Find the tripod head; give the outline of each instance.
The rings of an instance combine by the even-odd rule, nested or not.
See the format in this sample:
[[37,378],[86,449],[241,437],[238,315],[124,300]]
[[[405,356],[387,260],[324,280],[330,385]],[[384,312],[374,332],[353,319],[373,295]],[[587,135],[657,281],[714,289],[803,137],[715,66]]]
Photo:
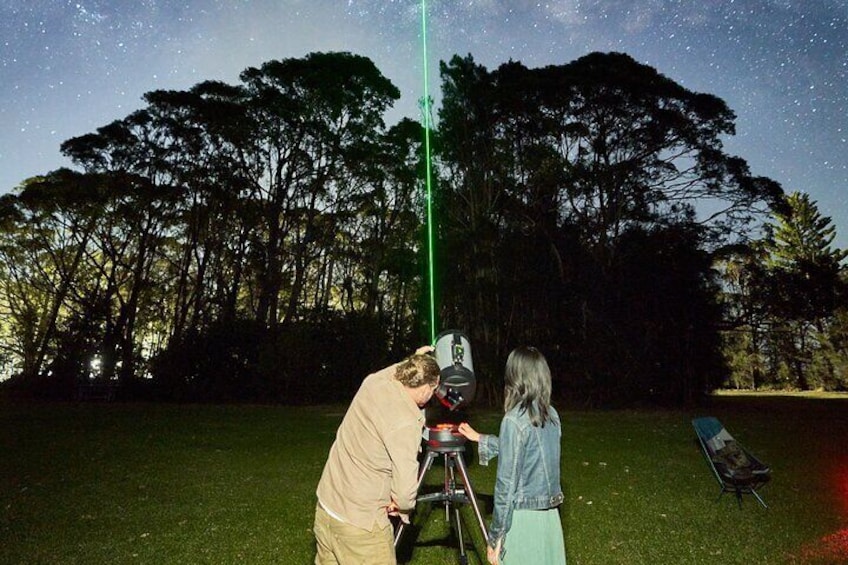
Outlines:
[[441,453],[463,451],[466,439],[463,435],[459,433],[455,424],[443,423],[428,427],[426,444],[429,451],[435,451]]

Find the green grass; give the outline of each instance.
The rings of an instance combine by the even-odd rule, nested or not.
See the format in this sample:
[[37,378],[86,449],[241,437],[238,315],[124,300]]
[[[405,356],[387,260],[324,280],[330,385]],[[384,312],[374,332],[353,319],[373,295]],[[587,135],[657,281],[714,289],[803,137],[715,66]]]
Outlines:
[[[0,404],[0,563],[141,563],[311,563],[314,554],[311,530],[315,486],[344,407],[314,408],[91,404],[4,404]],[[848,562],[848,400],[762,397],[716,397],[711,408],[694,411],[564,411],[562,479],[566,497],[562,513],[569,564],[751,564]],[[773,467],[773,481],[762,490],[769,510],[747,496],[740,509],[729,494],[716,501],[719,489],[695,441],[690,418],[707,414],[719,417],[735,437]],[[405,554],[414,563],[457,564],[457,545],[442,508],[422,504],[405,536]],[[475,453],[467,454],[470,473],[488,523],[495,468],[478,466]],[[482,542],[469,505],[460,506],[469,536],[469,564],[481,563]],[[496,432],[500,414],[476,408],[469,417],[478,430]],[[439,461],[427,475],[428,491],[443,478]]]

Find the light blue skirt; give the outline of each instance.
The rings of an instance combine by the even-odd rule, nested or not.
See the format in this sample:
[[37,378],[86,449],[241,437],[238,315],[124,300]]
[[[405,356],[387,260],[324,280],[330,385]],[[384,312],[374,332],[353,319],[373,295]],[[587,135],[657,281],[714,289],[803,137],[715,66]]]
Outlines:
[[562,526],[558,508],[546,510],[514,510],[511,528],[507,533],[503,543],[506,551],[500,565],[566,565],[566,559]]

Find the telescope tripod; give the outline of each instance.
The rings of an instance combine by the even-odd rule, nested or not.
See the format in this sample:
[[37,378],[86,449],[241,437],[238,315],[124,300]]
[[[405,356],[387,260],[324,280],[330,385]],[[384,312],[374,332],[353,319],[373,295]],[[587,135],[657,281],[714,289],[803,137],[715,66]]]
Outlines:
[[[465,548],[460,514],[458,504],[471,504],[484,539],[487,540],[487,530],[468,474],[467,467],[462,456],[463,446],[453,447],[428,447],[425,457],[420,466],[418,477],[418,491],[420,491],[425,476],[432,466],[435,459],[442,455],[444,462],[444,479],[442,491],[418,496],[416,502],[444,502],[446,520],[450,521],[452,512],[460,553],[460,565],[467,565],[467,556]],[[396,548],[406,525],[400,522],[395,532],[394,543]],[[463,485],[457,485],[457,470]]]

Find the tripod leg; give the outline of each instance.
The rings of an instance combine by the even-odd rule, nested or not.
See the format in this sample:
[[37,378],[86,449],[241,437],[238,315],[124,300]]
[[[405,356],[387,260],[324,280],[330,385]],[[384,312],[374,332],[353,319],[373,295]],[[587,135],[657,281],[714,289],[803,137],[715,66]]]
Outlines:
[[453,469],[453,462],[449,453],[444,453],[444,476],[443,491],[444,499],[445,521],[450,522],[451,497],[455,490],[455,475]]
[[481,514],[478,502],[468,475],[467,467],[462,457],[461,453],[457,453],[455,458],[464,484],[467,497],[471,503],[471,504],[485,541],[488,539],[488,535],[486,526]]
[[460,554],[460,559],[462,563],[465,563],[467,560],[463,534],[461,518],[459,509],[458,505],[453,507],[454,512],[454,516],[455,526]]
[[[416,492],[419,492],[427,471],[430,469],[434,460],[438,454],[428,450],[425,457],[422,461],[419,470]],[[394,545],[396,548],[406,524],[402,521],[400,521],[395,532],[394,541]]]
[[[460,553],[460,563],[466,563],[467,559],[464,542],[461,517],[458,504],[462,498],[457,498],[456,477],[455,469],[457,465],[456,460],[460,453],[446,453],[445,456],[445,506],[446,518],[448,522],[453,518]],[[449,515],[451,510],[453,510],[453,517]]]

